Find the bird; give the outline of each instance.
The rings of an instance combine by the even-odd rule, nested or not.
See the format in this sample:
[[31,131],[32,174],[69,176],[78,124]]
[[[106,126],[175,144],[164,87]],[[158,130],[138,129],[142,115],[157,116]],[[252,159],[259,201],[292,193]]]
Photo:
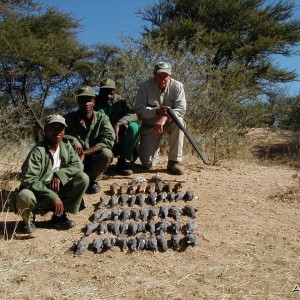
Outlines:
[[166,199],[170,202],[175,200],[175,196],[176,196],[175,192],[171,191],[170,190],[167,194],[167,198]]
[[139,235],[141,236],[137,237],[137,250],[140,251],[144,250],[146,249],[147,239],[145,235]]
[[100,209],[107,206],[110,201],[110,198],[108,197],[100,197],[100,203],[98,207],[98,209]]
[[116,241],[116,239],[112,237],[108,236],[104,238],[103,239],[103,245],[108,249],[112,248],[114,245]]
[[109,207],[114,207],[118,204],[119,198],[117,195],[112,195],[110,199],[109,205],[111,206]]
[[122,222],[124,223],[120,223],[120,227],[119,228],[120,234],[125,234],[127,232],[128,228],[128,223]]
[[122,193],[119,197],[119,203],[123,206],[125,206],[127,204],[128,200],[128,196],[124,193]]
[[85,251],[88,249],[89,241],[87,237],[84,237],[80,239],[75,247],[74,255],[76,255],[74,256],[80,255]]
[[132,194],[132,196],[131,194],[128,200],[129,206],[133,206],[135,204],[136,200],[136,195]]
[[158,206],[153,206],[155,207],[151,207],[149,210],[149,217],[154,219],[154,218],[158,216],[160,212],[160,207]]
[[168,247],[167,240],[164,234],[160,234],[156,236],[157,242],[157,244],[158,248],[164,251],[167,251]]
[[157,251],[158,249],[157,240],[155,235],[153,233],[147,240],[147,249],[151,251]]
[[119,188],[118,192],[121,196],[121,194],[126,194],[128,188],[128,184],[126,183],[122,183],[120,187]]
[[140,219],[144,222],[146,222],[148,218],[149,214],[149,209],[146,207],[142,207],[144,208],[140,209]]
[[131,214],[131,210],[127,208],[123,210],[120,214],[120,220],[124,222],[125,221],[129,219],[130,219]]
[[146,182],[146,179],[145,178],[141,176],[138,176],[134,178],[135,179],[130,180],[128,184],[130,185],[134,185],[139,183]]
[[120,248],[125,250],[128,249],[127,243],[128,241],[127,236],[124,234],[120,234],[117,238],[116,243],[119,247],[120,245]]
[[154,175],[156,176],[152,176],[150,179],[150,182],[154,182],[155,183],[159,182],[163,182],[163,181],[162,177],[161,177],[157,175]]
[[185,194],[184,192],[180,191],[179,190],[175,196],[174,200],[177,201],[182,200]]
[[147,183],[145,182],[141,182],[138,186],[136,192],[137,193],[146,193]]
[[145,223],[141,222],[138,222],[137,225],[137,232],[145,232],[146,231],[145,227]]
[[179,208],[175,206],[171,206],[169,209],[168,215],[174,219],[175,220],[180,220],[180,219],[182,212],[180,208],[179,210]]
[[120,213],[120,209],[116,207],[114,209],[113,207],[111,214],[111,218],[113,221],[117,221],[119,217]]
[[99,237],[98,237],[94,239],[93,242],[93,248],[95,252],[96,250],[96,253],[100,253],[103,248],[103,239]]
[[102,212],[99,210],[101,209],[97,209],[93,214],[93,222],[98,222],[99,218],[100,219]]
[[110,189],[111,195],[117,195],[118,194],[118,190],[119,188],[118,184],[114,182],[114,184],[113,182],[110,186]]
[[182,184],[179,182],[178,182],[174,185],[173,192],[177,193],[182,190]]
[[146,230],[152,233],[155,233],[155,221],[151,219],[149,222],[147,222],[145,226]]
[[149,194],[147,198],[147,199],[152,206],[155,206],[157,202],[157,192],[153,192]]
[[176,234],[174,235],[172,235],[171,238],[171,242],[174,249],[177,250],[179,249],[181,242],[181,241],[180,237]]
[[169,211],[169,206],[165,204],[161,206],[160,205],[160,210],[159,214],[161,217],[162,218],[166,219],[168,217]]
[[166,200],[168,194],[166,193],[168,192],[162,191],[158,193],[157,197],[157,201],[162,201]]
[[182,209],[182,211],[183,215],[188,216],[194,218],[196,218],[196,215],[195,214],[198,210],[193,207],[190,205],[185,205]]
[[171,192],[173,189],[175,185],[173,182],[168,182],[170,183],[165,184],[164,189],[164,191],[169,192]]
[[94,223],[89,222],[89,223],[86,224],[84,234],[86,236],[88,236],[95,230],[96,226]]
[[178,220],[174,220],[174,222],[170,225],[168,229],[169,229],[170,232],[177,234],[180,232],[181,226],[180,222]]
[[155,182],[149,182],[147,185],[146,189],[146,193],[150,194],[154,192],[155,192],[156,187]]
[[112,210],[110,209],[108,209],[104,211],[101,213],[100,219],[99,217],[98,222],[101,222],[105,220],[110,220],[111,218]]
[[134,185],[129,185],[127,190],[127,194],[131,195],[135,194],[138,187],[138,184],[132,184]]
[[157,183],[156,181],[155,187],[155,191],[158,193],[162,192],[164,188],[164,184],[163,181],[158,181]]
[[137,240],[134,238],[130,238],[132,239],[129,239],[127,243],[128,247],[131,251],[137,251]]
[[193,232],[196,228],[197,224],[195,219],[191,219],[193,220],[189,220],[189,222],[183,226],[183,231],[185,234],[189,234]]
[[137,232],[138,227],[138,223],[134,221],[130,221],[132,222],[129,222],[128,226],[128,230],[127,233],[131,235],[135,235]]
[[138,222],[140,217],[140,210],[136,208],[132,209],[131,210],[131,218],[136,222]]
[[198,240],[198,236],[196,234],[192,233],[189,234],[184,237],[184,243],[188,245],[194,246],[196,245]]
[[99,234],[106,234],[104,233],[108,232],[107,223],[105,222],[100,222],[99,227],[98,225]]
[[143,207],[144,205],[145,199],[145,195],[141,193],[138,193],[136,196],[136,202],[139,206]]
[[118,222],[113,222],[113,232],[115,235],[119,235],[120,233],[120,223]]
[[155,229],[157,233],[158,231],[161,235],[162,232],[166,232],[169,225],[167,221],[166,220],[162,220],[160,221],[155,224]]
[[194,198],[194,192],[190,190],[188,190],[184,195],[183,199],[187,201],[192,201]]

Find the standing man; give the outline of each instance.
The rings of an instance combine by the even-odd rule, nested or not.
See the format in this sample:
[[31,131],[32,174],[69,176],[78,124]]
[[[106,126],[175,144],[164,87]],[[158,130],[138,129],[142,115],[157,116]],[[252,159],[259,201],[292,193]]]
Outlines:
[[76,152],[80,157],[84,165],[84,170],[90,178],[90,184],[88,190],[89,193],[97,193],[100,191],[100,187],[97,181],[97,178],[106,171],[113,158],[112,148],[113,148],[115,137],[114,131],[108,118],[104,113],[94,111],[95,101],[95,97],[96,95],[94,89],[88,86],[86,86],[79,89],[76,97],[79,110],[66,115],[66,124],[68,125],[65,138],[70,141]]
[[183,118],[186,111],[186,101],[184,88],[182,83],[171,78],[171,65],[166,62],[158,62],[154,68],[154,76],[141,84],[137,92],[137,96],[135,106],[135,110],[142,123],[140,130],[140,146],[138,151],[141,162],[143,166],[149,169],[157,164],[159,156],[160,143],[164,132],[169,135],[169,149],[167,169],[173,174],[178,175],[183,175],[183,170],[181,166],[184,134],[170,118],[167,113],[168,106],[173,109],[180,122],[185,126]]
[[75,226],[75,221],[69,220],[66,213],[76,214],[79,210],[83,195],[88,187],[89,182],[89,178],[83,171],[83,164],[71,145],[62,141],[65,131],[66,126],[65,119],[59,115],[51,115],[46,118],[44,130],[44,140],[36,144],[31,150],[22,166],[22,179],[20,188],[14,200],[13,206],[16,212],[21,214],[24,224],[24,232],[29,234],[36,230],[33,211],[37,209],[49,209],[53,210],[53,216],[51,221],[62,229],[68,229]]
[[108,78],[100,82],[100,89],[99,94],[96,99],[96,109],[106,114],[109,118],[114,130],[116,139],[113,151],[115,157],[118,157],[117,168],[120,173],[124,175],[131,175],[133,172],[128,162],[134,162],[136,158],[137,154],[134,153],[139,135],[139,126],[137,122],[138,120],[137,116],[134,111],[121,96],[116,94],[115,88],[115,82],[111,79]]

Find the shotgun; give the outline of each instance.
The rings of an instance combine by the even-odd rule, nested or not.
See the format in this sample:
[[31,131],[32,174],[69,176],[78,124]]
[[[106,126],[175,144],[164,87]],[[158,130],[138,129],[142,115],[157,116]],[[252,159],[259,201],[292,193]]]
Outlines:
[[169,115],[178,127],[182,130],[184,134],[192,145],[193,147],[200,157],[205,164],[209,164],[209,162],[200,150],[199,148],[194,141],[190,134],[186,131],[185,127],[181,124],[177,117],[174,113],[172,109],[169,106],[167,109],[168,116]]

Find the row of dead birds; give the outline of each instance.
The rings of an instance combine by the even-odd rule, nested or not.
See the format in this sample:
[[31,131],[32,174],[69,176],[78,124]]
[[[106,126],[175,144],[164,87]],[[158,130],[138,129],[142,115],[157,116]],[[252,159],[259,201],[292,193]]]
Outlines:
[[123,250],[129,250],[133,252],[146,250],[153,251],[166,251],[170,248],[179,251],[185,248],[190,245],[195,246],[199,237],[194,233],[190,233],[186,235],[181,238],[176,234],[171,236],[171,239],[168,241],[165,235],[162,233],[158,235],[152,234],[149,236],[143,234],[135,237],[129,238],[124,234],[122,234],[117,237],[114,236],[98,237],[94,239],[91,246],[88,237],[82,237],[76,245],[74,245],[74,255],[80,255],[84,252],[90,248],[96,253],[100,253],[106,251],[114,246],[118,246]]
[[93,222],[97,222],[99,223],[103,221],[110,220],[117,221],[119,220],[124,222],[124,221],[132,219],[138,222],[139,219],[145,222],[150,219],[152,219],[156,217],[160,217],[164,219],[170,217],[176,220],[180,220],[181,216],[187,216],[195,219],[196,215],[197,209],[192,206],[188,204],[181,208],[174,205],[170,206],[166,204],[165,205],[150,207],[143,207],[139,209],[137,208],[128,208],[122,209],[115,207],[112,209],[107,209],[103,210],[97,209],[93,214],[92,218]]

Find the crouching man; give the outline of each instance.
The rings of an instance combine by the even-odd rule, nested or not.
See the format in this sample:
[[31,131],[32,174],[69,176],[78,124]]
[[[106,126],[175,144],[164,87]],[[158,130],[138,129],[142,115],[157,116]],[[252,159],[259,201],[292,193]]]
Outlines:
[[20,189],[16,196],[14,205],[15,211],[21,214],[24,224],[23,233],[31,233],[35,231],[36,227],[34,223],[34,211],[38,209],[53,210],[52,223],[62,229],[68,229],[75,226],[75,222],[68,219],[67,213],[76,214],[79,210],[83,195],[89,184],[89,178],[83,171],[83,165],[79,157],[73,148],[70,143],[65,143],[61,140],[64,137],[66,124],[65,119],[59,115],[51,115],[47,117],[44,129],[44,140],[36,144],[31,150],[22,166],[22,179]]

